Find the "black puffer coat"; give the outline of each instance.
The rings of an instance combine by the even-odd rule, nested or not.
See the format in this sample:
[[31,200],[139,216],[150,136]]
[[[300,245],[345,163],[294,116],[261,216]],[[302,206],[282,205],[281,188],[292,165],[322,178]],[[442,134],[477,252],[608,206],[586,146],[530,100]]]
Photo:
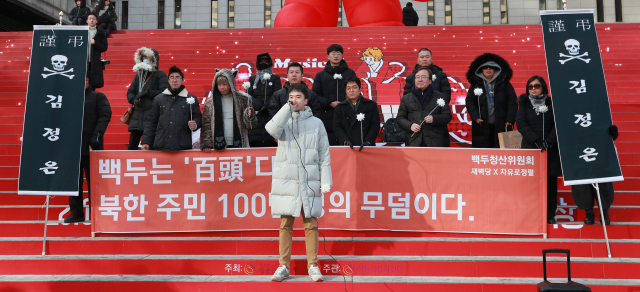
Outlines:
[[[184,89],[174,97],[168,88],[162,93],[155,97],[153,103],[151,111],[145,123],[145,130],[142,139],[142,144],[148,144],[153,150],[174,151],[192,149],[192,132],[188,125],[191,118],[191,110],[193,114],[193,120],[197,123],[197,128],[201,127],[202,116],[199,105],[198,98],[190,94]],[[191,105],[187,103],[186,98],[195,98],[195,103]]]
[[[275,92],[269,102],[269,106],[268,110],[270,119],[281,109],[283,105],[287,103],[289,98],[288,96],[290,88],[289,82],[286,82],[283,88]],[[323,112],[321,105],[325,103],[324,97],[318,95],[313,91],[309,91],[309,96],[307,106],[310,107],[314,116],[320,118]],[[301,83],[307,86],[303,80]]]
[[[98,17],[98,23],[96,24],[111,23],[115,25],[115,24],[118,18],[115,9],[112,4],[104,14]],[[100,5],[97,5],[93,10],[92,12],[97,15],[99,15],[100,11]],[[101,0],[102,3],[105,0]],[[101,4],[104,5],[104,3]]]
[[[380,117],[377,102],[364,98],[361,96],[358,102],[355,111],[352,102],[347,99],[342,102],[335,108],[334,127],[334,132],[341,146],[348,140],[355,146],[360,146],[363,139],[365,146],[374,146],[380,129]],[[362,122],[362,129],[357,117],[359,113],[364,113],[365,118]],[[362,140],[361,136],[361,131],[364,136]]]
[[[345,80],[351,76],[356,76],[355,72],[349,68],[344,58],[337,67],[331,66],[330,62],[327,62],[323,71],[318,72],[314,79],[314,82],[312,90],[318,95],[324,97],[325,101],[321,105],[324,112],[321,117],[329,138],[330,145],[338,145],[338,142],[333,131],[334,108],[330,106],[330,102],[346,100],[346,85]],[[338,79],[334,78],[335,74],[340,74],[342,78]]]
[[112,116],[112,112],[109,101],[103,93],[89,90],[85,90],[84,112],[83,123],[83,128],[81,150],[81,155],[89,155],[89,146],[93,145],[92,150],[104,150],[104,134],[110,121]]
[[[269,114],[269,107],[272,97],[276,91],[282,89],[282,84],[279,76],[275,74],[271,74],[270,78],[266,85],[261,82],[257,82],[255,90],[253,87],[255,81],[258,76],[254,75],[249,78],[250,85],[247,89],[247,93],[252,97],[252,104],[257,113],[258,123],[257,128],[249,130],[248,135],[250,144],[263,143],[266,141],[273,141],[273,137],[265,130],[265,124],[272,118]],[[272,67],[272,60],[268,53],[262,53],[257,56],[257,61],[256,65],[259,63],[261,58],[265,56],[268,57],[269,67]]]
[[[467,109],[472,121],[472,148],[487,148],[491,145],[489,141],[492,140],[495,147],[499,147],[497,133],[505,131],[505,127],[507,122],[514,124],[518,108],[517,101],[517,96],[513,87],[510,82],[513,72],[510,66],[506,60],[498,55],[490,53],[486,53],[477,57],[470,65],[466,75],[467,79],[471,85],[466,98],[466,103]],[[488,62],[495,62],[502,68],[495,82],[494,89],[494,95],[492,98],[495,110],[495,132],[493,136],[489,135],[490,131],[490,127],[487,116],[489,105],[487,98],[483,79],[476,75],[481,66]],[[482,93],[479,97],[475,95],[475,89],[482,89]],[[480,118],[485,121],[481,124],[476,123],[475,120]]]
[[93,45],[88,44],[92,46],[91,66],[90,71],[90,83],[93,89],[104,87],[103,69],[101,61],[101,54],[107,51],[108,47],[108,43],[106,34],[104,30],[96,26],[97,32],[94,38],[95,41]]
[[[443,147],[443,136],[444,127],[451,121],[452,117],[451,111],[445,95],[437,91],[432,91],[425,99],[422,106],[419,99],[414,90],[401,99],[397,117],[397,122],[406,132],[405,146],[416,147],[420,147],[423,143],[428,147]],[[437,105],[437,100],[441,98],[445,101],[445,106],[436,108],[431,115],[433,118],[433,124],[422,123],[424,119]],[[411,125],[414,123],[420,125],[422,122],[421,131],[412,136]]]
[[68,19],[73,22],[77,19],[81,19],[86,20],[86,16],[91,12],[90,8],[86,7],[85,1],[83,0],[80,5],[73,8],[70,12],[68,16]]
[[417,26],[419,21],[419,17],[417,13],[413,7],[404,7],[403,10],[403,21],[402,21],[405,26]]
[[[451,88],[447,76],[442,69],[438,66],[432,64],[429,68],[435,76],[437,78],[434,80],[432,79],[431,85],[434,90],[443,93],[448,97],[447,102],[450,102],[451,94]],[[420,66],[416,64],[412,73],[406,77],[406,83],[405,83],[403,95],[410,93],[412,89],[415,85],[415,75],[416,71]]]
[[523,138],[521,146],[522,149],[539,149],[534,142],[539,139],[546,141],[549,146],[547,157],[547,162],[548,176],[558,176],[562,175],[555,125],[552,102],[550,97],[546,97],[545,104],[548,108],[547,113],[543,113],[537,114],[534,109],[528,95],[523,94],[518,98],[519,108],[517,112],[516,123],[518,131],[522,134]]
[[140,96],[140,105],[133,108],[131,119],[129,124],[128,131],[145,131],[144,123],[150,113],[154,97],[160,94],[169,87],[168,79],[166,74],[163,70],[158,70],[159,66],[159,55],[157,50],[143,47],[137,50],[134,59],[136,63],[142,62],[144,56],[149,60],[149,65],[153,68],[151,73],[147,73],[148,81],[141,81],[145,84],[139,92],[139,74],[136,74],[132,82],[129,87],[127,94],[127,99],[130,104],[134,104],[135,97]]

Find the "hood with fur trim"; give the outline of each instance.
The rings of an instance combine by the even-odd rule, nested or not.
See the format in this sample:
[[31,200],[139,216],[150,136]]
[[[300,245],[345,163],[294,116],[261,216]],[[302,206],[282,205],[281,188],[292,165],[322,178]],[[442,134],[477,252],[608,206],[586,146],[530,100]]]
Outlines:
[[468,70],[466,74],[466,78],[471,85],[483,84],[483,79],[476,75],[477,70],[484,64],[491,62],[497,64],[500,68],[500,74],[496,80],[498,82],[503,82],[508,81],[513,77],[513,72],[507,60],[496,54],[490,53],[484,53],[476,58],[470,65]]
[[238,71],[234,69],[221,69],[215,68],[216,73],[213,79],[212,86],[212,90],[211,88],[212,93],[219,93],[216,82],[219,76],[224,76],[227,80],[230,86],[231,92],[235,98],[236,94],[237,96],[236,82],[236,78]]
[[134,60],[136,64],[137,64],[143,61],[143,57],[146,57],[149,61],[149,65],[153,68],[153,72],[157,71],[159,67],[159,54],[155,49],[151,48],[142,47],[138,49],[137,49],[134,56]]

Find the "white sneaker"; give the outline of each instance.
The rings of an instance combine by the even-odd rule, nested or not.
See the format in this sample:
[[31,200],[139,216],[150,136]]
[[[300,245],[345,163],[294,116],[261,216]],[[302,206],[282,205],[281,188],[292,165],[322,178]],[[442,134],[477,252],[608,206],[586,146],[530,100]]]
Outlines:
[[290,273],[286,266],[282,265],[278,267],[271,279],[273,281],[280,282],[289,277]]
[[308,270],[309,276],[312,280],[316,282],[323,281],[323,276],[318,266],[316,265],[312,265]]

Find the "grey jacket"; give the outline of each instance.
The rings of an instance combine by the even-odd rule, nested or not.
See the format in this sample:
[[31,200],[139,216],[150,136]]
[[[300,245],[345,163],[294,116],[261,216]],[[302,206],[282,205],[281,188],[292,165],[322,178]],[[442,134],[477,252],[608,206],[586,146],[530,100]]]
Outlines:
[[332,175],[330,161],[329,143],[326,131],[321,120],[313,116],[311,109],[307,106],[303,112],[294,112],[289,105],[285,104],[265,127],[269,134],[278,140],[278,144],[272,178],[271,201],[271,209],[272,215],[300,216],[301,209],[304,208],[305,217],[320,217],[322,212],[322,199],[321,186],[332,186]]

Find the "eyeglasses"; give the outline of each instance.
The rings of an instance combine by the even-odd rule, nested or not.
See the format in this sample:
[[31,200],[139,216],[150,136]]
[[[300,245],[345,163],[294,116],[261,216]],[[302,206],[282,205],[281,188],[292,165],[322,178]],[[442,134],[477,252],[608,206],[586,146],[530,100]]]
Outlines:
[[529,84],[528,87],[529,90],[534,89],[539,89],[541,88],[541,84],[539,83],[535,84]]
[[343,54],[339,52],[332,52],[328,55],[333,56],[340,56]]
[[180,80],[183,78],[179,77],[170,77],[169,80]]

